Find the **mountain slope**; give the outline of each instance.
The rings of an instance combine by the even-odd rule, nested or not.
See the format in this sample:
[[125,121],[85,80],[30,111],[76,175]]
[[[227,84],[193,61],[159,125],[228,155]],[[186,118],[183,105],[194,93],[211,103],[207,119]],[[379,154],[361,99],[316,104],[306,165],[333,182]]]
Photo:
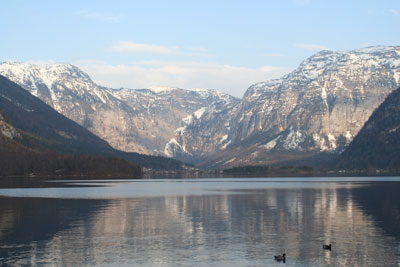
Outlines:
[[373,112],[391,91],[400,86],[400,47],[389,47],[379,46],[344,52],[322,51],[303,61],[297,69],[281,78],[252,85],[247,91],[242,100],[211,90],[187,90],[175,88],[153,88],[136,90],[126,89],[115,90],[101,87],[92,82],[87,75],[72,65],[60,64],[39,65],[23,63],[0,63],[0,71],[46,102],[62,113],[111,143],[113,147],[119,148],[125,151],[135,151],[156,155],[165,155],[211,168],[227,168],[240,165],[261,165],[288,162],[303,164],[310,160],[321,160],[321,152],[327,158],[336,155],[345,149]]
[[23,133],[23,138],[18,139],[20,144],[26,148],[41,152],[47,152],[69,154],[82,154],[101,155],[109,157],[116,157],[123,158],[149,168],[157,168],[162,169],[167,168],[178,169],[182,167],[182,164],[174,160],[165,158],[140,155],[136,153],[125,153],[114,149],[106,142],[90,132],[75,122],[65,117],[54,110],[49,106],[13,82],[0,75],[0,105],[1,119],[0,129],[3,136],[14,139]]
[[175,88],[122,89],[116,90],[99,86],[92,81],[88,75],[76,67],[68,64],[37,64],[2,62],[0,66],[0,73],[23,87],[62,114],[78,123],[105,140],[115,148],[124,151],[142,153],[152,155],[164,155],[166,144],[175,136],[175,131],[185,125],[184,119],[212,108],[217,108],[229,103],[237,103],[239,99],[208,89],[187,90]]
[[[129,177],[140,178],[142,174],[141,168],[135,164],[119,158],[94,155],[67,155],[58,153],[47,149],[43,144],[44,138],[47,145],[49,143],[51,136],[46,137],[29,134],[16,128],[6,120],[0,112],[0,176],[25,176],[29,175],[64,176],[79,175],[101,177],[109,176],[114,177]],[[0,76],[0,90],[1,94],[0,101],[4,97],[5,85]],[[0,110],[4,106],[0,104]],[[18,113],[19,109],[14,111]],[[36,112],[32,109],[31,112]]]
[[28,93],[19,86],[1,75],[0,78],[0,105],[2,113],[12,122],[15,127],[33,135],[41,137],[40,141],[45,148],[63,153],[98,154],[103,154],[111,152],[112,148],[105,142],[76,123],[68,119],[56,112],[50,107],[37,98]]
[[[0,134],[0,176],[45,176],[61,176],[75,176],[110,177],[114,178],[121,177],[142,178],[142,173],[141,168],[137,165],[120,158],[94,155],[67,155],[49,151],[44,151],[37,148],[33,149],[19,142],[24,141],[26,144],[26,139],[31,139],[29,144],[33,144],[35,140],[29,136],[16,130],[18,137],[14,139],[6,135]],[[2,123],[0,118],[0,125]]]
[[381,105],[376,109],[346,150],[340,156],[338,162],[338,168],[347,169],[354,169],[363,170],[371,168],[376,169],[397,169],[397,173],[400,169],[400,88],[391,93]]
[[[209,114],[188,125],[173,138],[178,141],[175,147],[184,149],[176,151],[174,155],[184,154],[187,159],[203,160],[200,166],[225,168],[233,166],[255,164],[269,164],[287,161],[296,161],[314,157],[322,152],[333,153],[341,152],[355,136],[372,113],[391,91],[400,86],[400,47],[371,47],[345,52],[322,51],[303,61],[297,69],[282,78],[256,84],[250,87],[239,104],[229,107],[222,113]],[[203,146],[198,144],[209,144]]]

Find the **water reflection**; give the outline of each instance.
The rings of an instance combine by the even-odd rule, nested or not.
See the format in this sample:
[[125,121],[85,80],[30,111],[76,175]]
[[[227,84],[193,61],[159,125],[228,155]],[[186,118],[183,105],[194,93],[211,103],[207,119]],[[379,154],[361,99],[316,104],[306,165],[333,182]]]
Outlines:
[[[287,252],[287,266],[395,266],[399,264],[400,233],[398,228],[400,209],[399,184],[395,182],[382,183],[352,184],[306,188],[304,187],[245,189],[238,194],[226,191],[211,195],[192,195],[157,197],[148,197],[108,200],[77,200],[10,198],[0,198],[0,260],[11,265],[38,263],[45,265],[80,266],[107,265],[166,266],[282,266],[273,260],[273,256]],[[321,249],[323,243],[333,243],[332,252]]]

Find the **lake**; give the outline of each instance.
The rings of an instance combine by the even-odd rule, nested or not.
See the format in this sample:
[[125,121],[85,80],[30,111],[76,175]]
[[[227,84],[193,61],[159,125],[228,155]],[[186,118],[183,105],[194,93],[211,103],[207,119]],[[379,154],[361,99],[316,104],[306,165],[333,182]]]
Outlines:
[[[400,266],[400,177],[347,178],[248,178],[116,180],[84,181],[20,181],[2,186],[0,190],[0,263],[5,266],[227,266]],[[286,263],[274,261],[274,255],[286,253]],[[332,244],[332,250],[322,250],[322,244]]]

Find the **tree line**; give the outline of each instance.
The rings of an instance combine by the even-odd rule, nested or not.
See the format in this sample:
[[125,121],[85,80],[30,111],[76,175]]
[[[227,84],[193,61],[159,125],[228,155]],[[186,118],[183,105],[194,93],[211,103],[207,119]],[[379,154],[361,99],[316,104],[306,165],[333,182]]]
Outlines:
[[43,176],[55,175],[64,176],[96,176],[101,177],[108,176],[141,178],[142,174],[142,170],[139,166],[124,159],[97,155],[79,155],[75,154],[71,155],[60,154],[55,152],[45,151],[38,151],[27,148],[6,137],[0,136],[0,176],[30,176],[28,175]]

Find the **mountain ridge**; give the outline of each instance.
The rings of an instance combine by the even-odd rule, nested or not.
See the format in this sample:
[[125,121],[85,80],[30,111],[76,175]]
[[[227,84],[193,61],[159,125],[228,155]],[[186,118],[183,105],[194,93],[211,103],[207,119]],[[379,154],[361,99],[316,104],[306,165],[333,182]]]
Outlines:
[[[373,47],[343,52],[321,51],[303,61],[298,68],[281,78],[255,84],[249,87],[240,103],[227,111],[224,127],[221,127],[220,114],[211,114],[207,119],[194,122],[174,138],[178,141],[176,155],[185,154],[180,160],[195,158],[201,161],[200,166],[223,168],[241,165],[256,164],[269,164],[285,161],[285,154],[290,152],[293,160],[311,157],[322,152],[337,153],[343,150],[356,135],[375,108],[381,103],[390,92],[400,85],[400,47]],[[205,142],[214,143],[210,148],[199,147],[195,144]],[[178,149],[185,146],[185,152]],[[201,129],[207,129],[203,135]]]
[[142,155],[135,153],[126,153],[114,149],[108,143],[81,126],[77,123],[67,118],[39,99],[15,83],[0,75],[0,133],[5,137],[13,139],[19,135],[24,137],[18,142],[23,146],[42,152],[76,155],[84,155],[82,154],[119,158],[124,159],[141,165],[146,168],[163,169],[181,169],[183,164],[172,159]]
[[89,76],[78,68],[69,64],[46,64],[18,63],[2,62],[0,66],[0,73],[17,83],[64,115],[78,123],[110,143],[115,148],[128,152],[132,151],[152,155],[164,155],[165,146],[175,134],[175,130],[185,125],[184,119],[202,109],[217,108],[222,106],[229,102],[237,102],[238,99],[223,93],[208,89],[185,89],[166,87],[158,87],[146,89],[113,89],[100,86],[94,83]]
[[[228,168],[234,166],[253,164],[263,165],[288,161],[294,162],[316,157],[320,153],[336,155],[345,149],[353,139],[372,113],[387,96],[392,91],[400,85],[400,46],[379,46],[341,52],[325,50],[319,52],[301,62],[298,68],[278,79],[257,83],[249,87],[241,100],[223,93],[206,89],[190,90],[167,87],[160,87],[145,89],[112,89],[99,86],[93,83],[88,76],[76,81],[67,75],[65,80],[60,78],[44,89],[38,77],[23,79],[14,75],[25,89],[35,92],[43,98],[56,102],[53,106],[58,107],[61,112],[120,149],[156,155],[164,155],[209,168]],[[5,62],[0,67],[0,73],[8,73],[12,72]],[[33,88],[28,87],[35,82],[39,85]],[[75,77],[83,76],[76,72]]]
[[119,177],[141,178],[142,170],[138,165],[123,159],[111,156],[108,144],[74,122],[59,114],[50,107],[11,81],[0,75],[0,176],[79,176],[102,177],[106,176]]

